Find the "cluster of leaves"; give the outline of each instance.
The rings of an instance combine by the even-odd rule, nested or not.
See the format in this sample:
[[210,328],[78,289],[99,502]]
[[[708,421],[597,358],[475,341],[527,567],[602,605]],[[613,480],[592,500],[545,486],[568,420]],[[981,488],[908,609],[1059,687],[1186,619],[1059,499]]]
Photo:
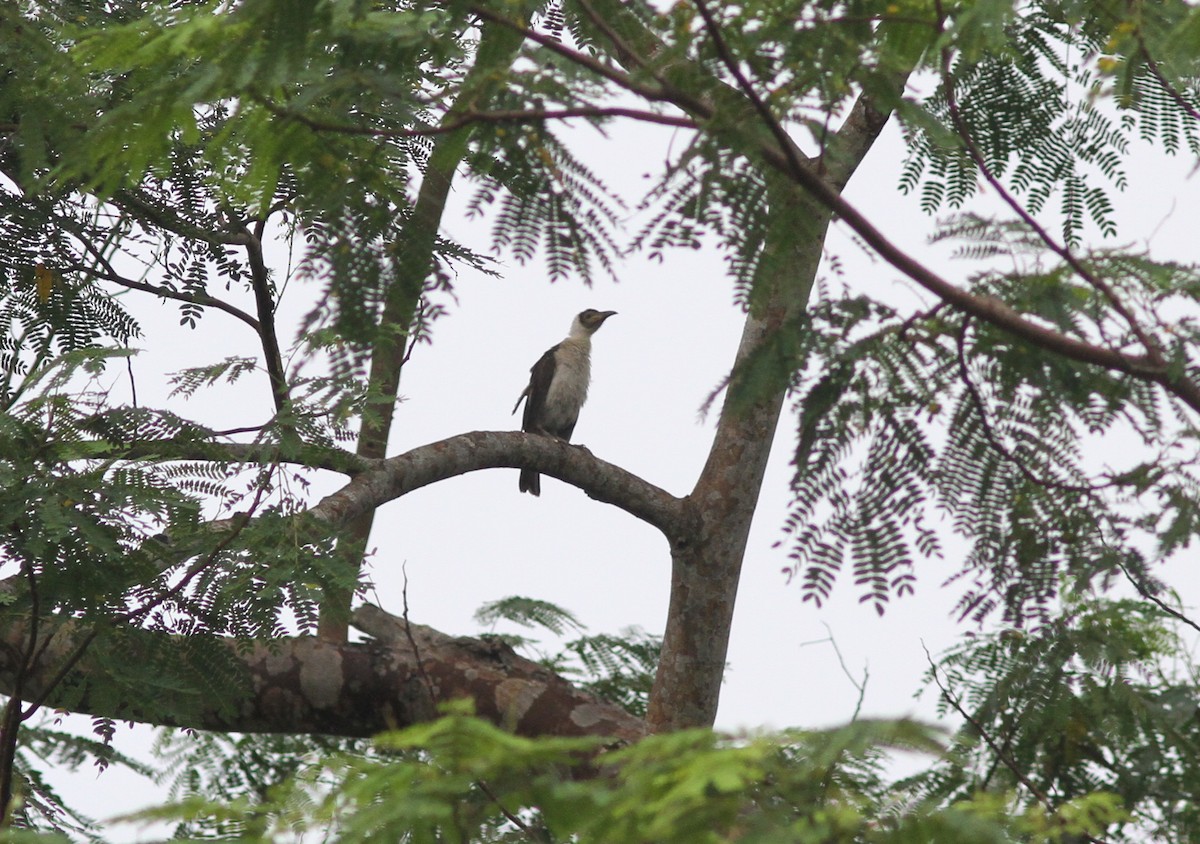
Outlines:
[[[138,815],[138,819],[221,825],[247,841],[273,840],[273,834],[318,831],[329,840],[348,842],[401,838],[413,841],[644,841],[830,841],[923,842],[976,840],[1050,842],[1066,834],[1096,834],[1123,816],[1111,797],[1094,796],[1066,802],[1055,811],[1010,812],[1010,807],[986,795],[941,809],[930,803],[904,804],[882,783],[881,766],[885,749],[936,752],[939,745],[928,729],[909,722],[862,722],[834,730],[724,739],[704,730],[651,737],[633,747],[598,754],[594,743],[577,740],[519,738],[472,718],[459,708],[439,721],[379,737],[373,752],[325,759],[261,795],[227,802],[199,795]],[[569,774],[591,768],[603,774],[582,779]]]
[[[1057,195],[1064,242],[1077,246],[1088,222],[1107,236],[1116,232],[1109,189],[1126,187],[1123,159],[1135,134],[1174,153],[1184,145],[1200,154],[1200,126],[1194,118],[1196,97],[1178,82],[1195,77],[1194,57],[1187,57],[1178,49],[1180,30],[1197,27],[1195,9],[1183,2],[1163,3],[1128,16],[1124,10],[1074,2],[1047,4],[1019,10],[1009,2],[981,2],[945,25],[949,28],[943,55],[929,57],[941,76],[937,90],[922,108],[901,108],[909,150],[900,184],[905,191],[920,191],[921,206],[930,214],[946,206],[958,209],[977,192],[980,173],[972,148],[993,176],[1005,180],[1030,213],[1037,215]],[[1102,96],[1112,75],[1119,74],[1116,115]],[[1147,52],[1147,43],[1177,73],[1169,80]],[[1187,113],[1187,97],[1192,97],[1192,116]]]
[[617,635],[607,634],[585,635],[586,627],[567,610],[548,602],[520,596],[513,596],[486,603],[476,613],[476,621],[493,626],[503,621],[525,628],[541,628],[560,639],[569,634],[581,634],[574,638],[562,641],[557,653],[547,654],[534,638],[506,633],[500,637],[510,646],[531,652],[531,657],[539,660],[558,675],[570,679],[579,686],[606,700],[618,704],[634,715],[645,716],[662,640],[637,628],[625,629]]
[[[770,364],[807,373],[796,383],[798,427],[794,502],[786,527],[806,598],[823,601],[848,556],[856,583],[881,612],[889,597],[912,589],[914,559],[941,554],[945,538],[933,527],[935,513],[949,513],[953,530],[971,543],[958,576],[973,580],[958,609],[980,620],[999,606],[1017,624],[1030,610],[1045,611],[1066,578],[1073,588],[1086,587],[1098,577],[1127,576],[1151,591],[1148,563],[1195,540],[1194,504],[1200,488],[1185,427],[1168,416],[1160,389],[1120,374],[1046,355],[985,324],[944,308],[908,316],[860,296],[823,301],[747,368],[768,373],[741,386],[748,391],[769,378]],[[1132,329],[1113,320],[1108,299],[1057,264],[1046,267],[1041,240],[1021,226],[964,217],[948,226],[943,236],[965,239],[971,257],[996,259],[1014,269],[988,271],[974,280],[973,291],[1004,300],[1068,333],[1126,344]],[[1164,325],[1170,309],[1175,354],[1200,340],[1194,320],[1181,311],[1197,292],[1195,270],[1120,254],[1097,253],[1085,259],[1144,325]],[[1087,443],[1124,439],[1142,448],[1099,454]],[[1151,495],[1161,503],[1149,517],[1138,504]]]
[[1088,793],[1120,794],[1130,823],[1110,831],[1105,840],[1193,840],[1200,830],[1200,816],[1188,796],[1196,780],[1200,730],[1195,704],[1197,681],[1194,666],[1180,666],[1177,657],[1182,644],[1171,626],[1175,616],[1145,602],[1128,600],[1103,602],[1069,599],[1063,613],[1045,626],[1032,631],[1006,630],[962,642],[931,668],[927,682],[939,690],[943,712],[969,717],[947,757],[908,784],[925,797],[948,802],[989,791],[1001,794],[1022,793],[1022,803],[1059,805]]

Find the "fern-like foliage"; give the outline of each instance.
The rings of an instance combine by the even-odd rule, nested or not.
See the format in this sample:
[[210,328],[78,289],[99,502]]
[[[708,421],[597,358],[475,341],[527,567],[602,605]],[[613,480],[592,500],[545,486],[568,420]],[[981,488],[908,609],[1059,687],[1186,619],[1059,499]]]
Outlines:
[[[1186,11],[1185,4],[1168,3],[1144,20],[1130,22],[1103,8],[1082,16],[1062,5],[1035,6],[1015,13],[1007,3],[984,3],[962,17],[955,34],[961,48],[953,52],[936,93],[920,107],[909,105],[901,109],[909,151],[901,178],[901,189],[919,193],[921,205],[929,214],[944,208],[959,209],[975,194],[982,179],[968,146],[975,148],[990,172],[1005,182],[1031,214],[1039,214],[1056,198],[1064,242],[1077,247],[1087,224],[1109,237],[1116,231],[1109,191],[1127,186],[1123,159],[1135,135],[1174,152],[1186,145],[1193,153],[1200,149],[1200,127],[1181,110],[1168,83],[1141,58],[1131,57],[1121,80],[1128,89],[1115,110],[1101,97],[1116,60],[1096,58],[1116,48],[1139,25],[1161,35]],[[953,90],[953,110],[946,86]]]
[[[625,629],[618,635],[585,633],[586,627],[569,611],[555,604],[522,596],[511,596],[483,605],[475,614],[476,620],[494,628],[503,621],[532,629],[541,628],[560,640],[555,650],[550,652],[535,638],[495,632],[513,647],[526,650],[556,672],[600,697],[623,707],[632,714],[644,717],[661,647],[661,639],[638,628]],[[574,639],[564,640],[567,634],[583,634]]]
[[1064,612],[1036,631],[1007,630],[966,641],[941,657],[927,676],[928,688],[938,694],[942,712],[967,719],[951,752],[944,762],[909,784],[922,796],[951,801],[983,791],[1017,795],[1020,805],[1042,800],[1054,807],[1086,793],[1107,792],[1121,797],[1132,823],[1105,836],[1107,841],[1187,840],[1196,836],[1200,819],[1191,801],[1179,799],[1197,773],[1195,769],[1199,737],[1193,704],[1197,680],[1191,669],[1180,670],[1172,655],[1179,644],[1171,627],[1172,617],[1145,602],[1121,600],[1111,602],[1069,599]]
[[[728,737],[698,730],[652,736],[633,746],[596,756],[608,776],[578,780],[564,775],[583,753],[595,754],[594,743],[579,740],[519,738],[472,718],[460,707],[439,721],[381,736],[375,752],[321,758],[262,794],[231,800],[200,793],[162,808],[139,813],[140,820],[181,820],[194,830],[224,831],[257,841],[315,831],[348,842],[369,842],[399,836],[419,840],[519,841],[534,836],[543,841],[630,841],[689,842],[735,838],[749,842],[778,841],[781,829],[798,844],[864,840],[892,843],[1020,840],[1050,844],[1066,827],[1087,835],[1102,835],[1124,817],[1109,795],[1097,795],[1047,809],[1013,810],[985,793],[949,806],[906,800],[907,794],[890,789],[881,774],[883,754],[892,749],[929,754],[940,747],[933,731],[912,722],[859,722],[831,730]],[[222,779],[233,779],[245,762],[238,760]]]
[[23,378],[62,354],[113,342],[125,345],[140,332],[136,322],[109,293],[96,285],[89,274],[79,271],[82,247],[74,235],[80,231],[85,241],[95,232],[84,209],[79,204],[55,203],[26,198],[0,185],[0,319],[7,328],[0,342],[0,403],[8,404],[20,392]]
[[[959,612],[980,620],[997,608],[1018,624],[1029,610],[1045,611],[1067,577],[1074,588],[1117,575],[1148,583],[1148,562],[1186,545],[1196,537],[1192,497],[1200,491],[1189,448],[1182,449],[1159,389],[1126,376],[1039,353],[992,327],[941,309],[906,317],[862,298],[827,300],[787,333],[791,344],[763,350],[761,360],[805,372],[796,386],[797,446],[793,509],[785,525],[802,590],[808,599],[823,601],[847,562],[864,599],[882,611],[889,597],[909,591],[916,559],[946,554],[948,536],[937,527],[942,513],[967,546],[957,576],[965,586]],[[968,236],[972,256],[1037,259],[1024,270],[985,273],[975,280],[975,291],[999,298],[1067,333],[1121,343],[1134,342],[1131,327],[1115,322],[1107,298],[1058,267],[1042,267],[1039,241],[1021,227],[965,218],[951,223],[944,237]],[[1129,256],[1098,253],[1086,259],[1147,325],[1161,325],[1164,302],[1180,308],[1196,294],[1195,270]],[[1093,443],[1120,436],[1138,437],[1146,449],[1142,456],[1096,453]],[[1170,321],[1180,356],[1194,338],[1194,321],[1186,316]],[[1150,517],[1134,506],[1148,494],[1163,502]]]

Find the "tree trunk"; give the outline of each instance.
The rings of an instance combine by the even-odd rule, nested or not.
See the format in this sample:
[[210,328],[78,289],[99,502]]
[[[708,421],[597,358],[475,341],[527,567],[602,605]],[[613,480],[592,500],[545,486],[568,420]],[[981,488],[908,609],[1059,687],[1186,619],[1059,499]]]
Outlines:
[[[777,177],[769,192],[773,218],[755,282],[753,296],[709,459],[685,504],[694,511],[698,532],[673,541],[671,596],[662,652],[647,714],[652,729],[657,732],[712,725],[716,716],[740,574],[750,529],[786,390],[778,387],[748,401],[744,396],[760,392],[755,385],[745,383],[748,362],[768,352],[767,343],[805,310],[820,262],[830,215]],[[788,360],[768,361],[775,371],[774,384],[787,382],[778,375],[790,369]]]

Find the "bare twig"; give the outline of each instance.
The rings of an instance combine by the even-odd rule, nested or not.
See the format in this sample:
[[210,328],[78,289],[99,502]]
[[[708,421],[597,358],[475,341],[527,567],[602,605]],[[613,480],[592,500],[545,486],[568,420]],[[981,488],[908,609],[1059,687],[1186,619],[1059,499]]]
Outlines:
[[862,681],[857,680],[848,668],[843,654],[833,634],[832,629],[828,623],[822,622],[829,636],[824,639],[801,643],[802,647],[807,645],[828,643],[832,648],[843,672],[846,677],[858,693],[856,704],[850,722],[857,721],[860,714],[865,697],[865,691],[869,678],[869,668],[864,664]]
[[426,671],[421,657],[420,648],[413,634],[409,617],[409,607],[407,597],[408,580],[405,561],[401,566],[401,570],[403,578],[402,595],[403,618],[405,635],[414,655],[414,662],[425,686],[431,703],[436,705],[437,700],[436,689],[432,680]]
[[1118,563],[1119,567],[1126,578],[1141,596],[1154,604],[1163,612],[1183,623],[1200,632],[1200,625],[1185,614],[1172,607],[1152,592],[1142,579],[1134,575],[1124,564]]

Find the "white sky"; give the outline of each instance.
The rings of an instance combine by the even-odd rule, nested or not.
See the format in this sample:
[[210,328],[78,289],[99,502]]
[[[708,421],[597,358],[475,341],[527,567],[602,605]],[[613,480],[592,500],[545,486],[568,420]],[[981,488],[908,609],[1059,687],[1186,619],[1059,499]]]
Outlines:
[[[730,367],[742,322],[719,254],[687,251],[670,254],[661,265],[636,255],[619,266],[620,284],[546,283],[539,267],[502,263],[502,279],[462,276],[430,346],[420,347],[404,373],[391,453],[470,430],[515,430],[520,421],[509,413],[537,356],[564,336],[574,314],[586,307],[619,311],[593,339],[593,387],[573,438],[597,454],[678,495],[690,490],[705,460],[715,420],[699,421],[698,409]],[[369,565],[379,603],[391,612],[401,612],[402,564],[407,566],[410,618],[458,636],[481,633],[471,616],[482,603],[509,595],[524,595],[564,605],[595,632],[617,632],[630,624],[661,634],[667,606],[670,564],[666,543],[655,530],[553,478],[544,478],[541,498],[518,494],[516,470],[488,470],[422,489],[380,510],[372,543],[378,550]],[[780,572],[788,565],[786,548],[774,548],[787,508],[794,421],[784,412],[747,552],[718,723],[722,729],[833,725],[849,719],[859,695],[826,639],[831,631],[857,680],[869,669],[863,715],[934,717],[934,697],[912,698],[926,665],[925,646],[936,655],[965,630],[948,616],[958,593],[938,586],[955,568],[954,558],[918,567],[917,595],[893,602],[884,618],[862,604],[851,578],[842,578],[829,605],[817,611]],[[1143,145],[1127,192],[1115,196],[1122,243],[1149,244],[1156,257],[1194,261],[1200,193],[1189,160],[1159,160]],[[165,347],[173,357],[170,370],[256,349],[243,325],[219,313],[208,313],[194,334],[179,328],[176,305],[143,305],[146,353],[134,362],[140,402],[152,406]],[[846,193],[892,239],[953,278],[963,278],[969,267],[937,260],[924,240],[933,223],[896,189],[903,148],[892,123]],[[673,141],[670,129],[617,126],[608,144],[584,136],[589,163],[633,202]],[[86,771],[66,787],[85,809],[102,818],[156,799],[153,790],[114,770],[97,778]],[[913,295],[894,269],[869,259],[835,225],[827,249],[843,260],[855,287],[895,301]],[[239,390],[196,399],[177,410],[218,426],[262,423],[270,413],[267,402]],[[486,250],[488,233],[449,214],[446,229],[475,249]],[[314,290],[292,285],[284,312],[302,315]],[[1184,590],[1198,584],[1194,570],[1181,565],[1173,585]],[[137,840],[133,830],[122,830],[113,840]],[[465,203],[470,191],[461,181],[457,199]],[[281,324],[281,340],[295,332]],[[236,341],[242,351],[221,348]]]

